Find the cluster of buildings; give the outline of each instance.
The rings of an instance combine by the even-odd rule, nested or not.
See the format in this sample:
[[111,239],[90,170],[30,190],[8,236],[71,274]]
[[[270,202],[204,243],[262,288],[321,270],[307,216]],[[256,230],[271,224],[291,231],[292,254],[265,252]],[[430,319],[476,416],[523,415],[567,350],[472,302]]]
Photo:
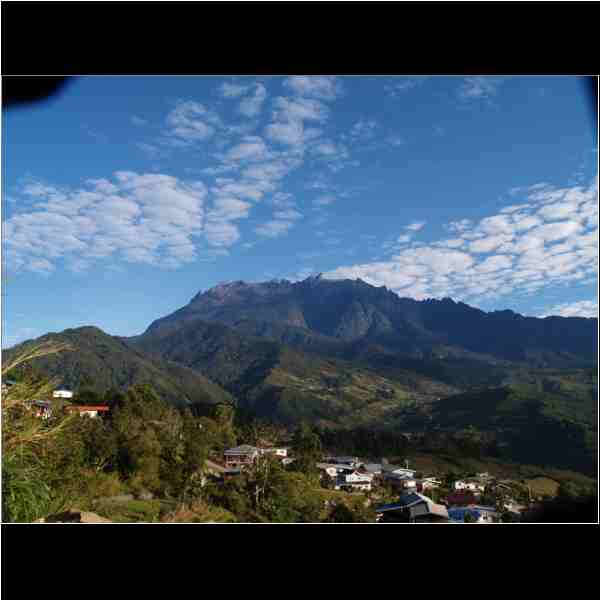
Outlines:
[[[65,403],[73,400],[75,394],[71,390],[65,389],[58,389],[53,391],[52,398],[47,400],[39,399],[25,402],[25,407],[37,417],[44,419],[49,419],[57,409],[63,410],[67,413],[74,413],[83,416],[87,416],[94,418],[109,411],[110,407],[107,405],[78,405],[70,403]],[[15,382],[9,380],[2,383],[2,393],[6,392],[13,386]]]
[[385,462],[379,463],[362,462],[358,457],[340,457],[330,456],[325,458],[323,462],[316,465],[322,474],[322,478],[328,478],[334,489],[369,491],[375,486],[382,483],[387,484],[396,489],[401,493],[409,491],[414,492],[420,492],[440,486],[442,482],[434,477],[417,478],[415,470],[405,467],[390,464]]
[[[500,521],[500,515],[495,506],[484,506],[480,501],[482,494],[489,488],[495,488],[502,483],[497,482],[487,473],[480,473],[473,477],[454,481],[450,492],[436,502],[425,493],[442,486],[442,481],[435,477],[417,477],[416,470],[385,462],[377,463],[365,462],[354,456],[326,456],[315,465],[319,471],[322,482],[333,489],[351,492],[369,492],[381,485],[386,485],[398,491],[397,502],[376,507],[377,522],[440,523],[454,524],[469,522],[482,524]],[[270,455],[279,459],[285,464],[292,462],[288,447],[254,446],[246,444],[225,450],[223,476],[239,474],[244,467],[254,463],[261,456]],[[512,501],[503,508],[517,514],[525,507],[518,506]]]

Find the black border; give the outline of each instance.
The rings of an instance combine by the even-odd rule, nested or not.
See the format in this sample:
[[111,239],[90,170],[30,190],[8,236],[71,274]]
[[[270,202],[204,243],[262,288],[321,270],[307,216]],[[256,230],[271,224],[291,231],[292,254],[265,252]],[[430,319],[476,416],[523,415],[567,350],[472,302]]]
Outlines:
[[587,2],[132,2],[39,2],[2,1],[2,74],[9,75],[176,74],[512,74],[558,74],[591,75],[597,73],[595,2]]

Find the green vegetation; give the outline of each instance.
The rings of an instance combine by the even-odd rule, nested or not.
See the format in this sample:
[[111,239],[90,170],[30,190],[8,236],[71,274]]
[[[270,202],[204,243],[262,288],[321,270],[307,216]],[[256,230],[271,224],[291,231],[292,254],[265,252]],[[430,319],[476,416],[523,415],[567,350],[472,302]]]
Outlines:
[[[597,462],[597,398],[594,394],[592,384],[582,375],[576,384],[563,384],[561,377],[542,378],[539,385],[525,383],[463,394],[447,398],[432,407],[430,423],[440,430],[460,432],[476,431],[482,436],[491,436],[495,439],[493,455],[517,462],[537,464],[542,466],[576,470],[589,474],[595,473]],[[572,393],[572,386],[576,385],[577,393]]]
[[83,404],[90,404],[102,399],[107,392],[122,391],[133,385],[151,384],[160,397],[172,404],[181,407],[189,406],[203,410],[206,406],[221,402],[233,402],[233,397],[219,386],[202,375],[183,366],[146,355],[128,345],[118,338],[108,335],[94,327],[83,327],[76,329],[69,329],[59,334],[48,334],[34,341],[27,342],[3,352],[4,361],[8,361],[35,347],[47,344],[68,345],[72,351],[39,356],[13,370],[13,376],[36,373],[40,376],[57,379],[58,384],[80,393]]

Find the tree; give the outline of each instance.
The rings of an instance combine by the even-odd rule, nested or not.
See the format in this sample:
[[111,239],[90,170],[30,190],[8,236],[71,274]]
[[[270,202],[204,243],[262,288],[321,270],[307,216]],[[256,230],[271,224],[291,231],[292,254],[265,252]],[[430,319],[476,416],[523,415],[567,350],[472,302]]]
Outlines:
[[375,513],[372,509],[361,504],[357,505],[352,509],[343,503],[337,503],[333,508],[327,517],[326,522],[341,523],[358,523],[375,522]]
[[476,519],[470,512],[466,511],[464,517],[464,523],[469,523],[471,524],[476,522]]
[[202,485],[203,469],[205,461],[208,455],[208,446],[206,438],[199,422],[188,409],[183,413],[183,423],[182,432],[184,444],[184,449],[179,469],[180,489],[182,501],[184,502],[190,497],[194,498],[200,495]]
[[322,455],[322,444],[319,435],[306,423],[302,423],[295,433],[293,439],[293,447],[295,459],[293,463],[294,470],[308,474],[314,474],[316,471],[316,464],[320,459]]

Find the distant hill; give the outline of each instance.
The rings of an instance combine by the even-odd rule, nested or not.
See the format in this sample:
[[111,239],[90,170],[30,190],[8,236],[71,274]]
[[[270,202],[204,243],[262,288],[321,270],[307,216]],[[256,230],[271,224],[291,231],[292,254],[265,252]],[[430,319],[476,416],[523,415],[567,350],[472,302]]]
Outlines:
[[112,389],[122,390],[132,385],[140,383],[150,383],[165,400],[176,406],[187,406],[195,404],[212,404],[220,402],[233,402],[233,397],[222,388],[199,373],[180,365],[146,355],[117,338],[109,335],[95,327],[81,327],[74,329],[68,329],[60,333],[49,333],[35,340],[30,340],[3,352],[6,360],[33,345],[50,341],[69,344],[72,349],[32,361],[32,365],[39,372],[52,377],[57,377],[65,387],[76,390],[82,386],[89,387],[99,392],[103,392]]
[[449,397],[431,407],[430,419],[421,426],[451,431],[473,428],[496,435],[510,458],[515,461],[578,470],[594,475],[597,468],[597,425],[598,395],[596,374],[592,370],[564,372],[548,371],[537,372],[536,383],[521,383],[496,388],[470,392]]

